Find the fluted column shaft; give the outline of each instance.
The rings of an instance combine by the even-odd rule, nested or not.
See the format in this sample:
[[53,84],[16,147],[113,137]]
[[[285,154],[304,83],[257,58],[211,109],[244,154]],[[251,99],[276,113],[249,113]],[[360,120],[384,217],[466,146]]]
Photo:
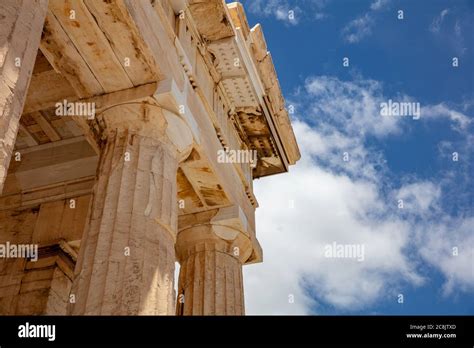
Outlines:
[[180,157],[180,153],[163,131],[150,132],[150,128],[163,121],[162,116],[157,115],[155,119],[149,119],[150,110],[146,111],[147,118],[141,119],[132,113],[129,117],[118,116],[119,112],[126,113],[131,111],[125,108],[117,108],[111,113],[106,132],[107,142],[103,150],[88,223],[81,243],[81,250],[76,269],[76,277],[72,292],[75,298],[75,303],[71,305],[70,314],[116,315],[165,315],[174,313],[174,271],[175,255],[174,246],[176,238],[177,220],[177,188],[176,175]]
[[208,224],[195,226],[179,232],[176,248],[179,261],[181,265],[179,279],[176,315],[245,315],[242,269],[243,262],[248,256],[250,241],[242,232],[236,231],[231,238],[222,238],[216,231],[219,227]]

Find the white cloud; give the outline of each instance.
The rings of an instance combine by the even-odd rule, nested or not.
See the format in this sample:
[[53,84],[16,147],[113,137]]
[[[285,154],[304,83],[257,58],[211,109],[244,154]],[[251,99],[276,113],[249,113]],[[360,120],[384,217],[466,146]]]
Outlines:
[[434,37],[438,41],[444,46],[454,51],[457,56],[463,56],[468,50],[470,41],[472,41],[471,37],[467,37],[463,34],[472,32],[471,28],[472,16],[469,11],[462,11],[457,8],[448,8],[441,11],[439,15],[435,16],[428,28],[429,31],[433,33]]
[[[380,116],[378,106],[381,100],[387,100],[382,91],[382,86],[378,81],[358,79],[348,82],[332,77],[323,76],[307,80],[305,90],[298,95],[297,111],[305,115],[312,124],[296,120],[293,124],[303,157],[295,167],[290,168],[290,173],[261,179],[254,184],[260,206],[257,210],[257,235],[264,252],[264,263],[244,267],[247,314],[304,314],[321,312],[328,305],[344,312],[368,308],[379,300],[396,302],[398,293],[407,286],[416,287],[430,282],[424,275],[425,261],[442,271],[446,279],[444,292],[448,293],[455,288],[472,289],[472,235],[472,220],[466,220],[454,226],[449,217],[442,214],[439,202],[443,197],[439,183],[413,179],[397,188],[383,188],[388,178],[383,156],[365,144],[364,138],[369,134],[380,138],[400,133],[403,121],[398,118],[386,119]],[[365,260],[325,258],[323,252],[325,244],[364,244]],[[462,246],[463,254],[454,259],[446,254],[447,247],[454,244]],[[398,209],[397,198],[404,198],[406,208],[403,212]],[[348,163],[343,160],[344,150],[351,154]],[[457,122],[455,117],[448,120]]]
[[425,226],[418,231],[420,238],[420,254],[431,264],[440,270],[445,276],[447,280],[443,286],[443,291],[445,295],[451,295],[455,289],[465,291],[472,291],[474,287],[474,217],[463,219],[451,219],[438,224]]
[[[314,152],[310,145],[309,139],[317,139],[320,135],[303,122],[295,122],[294,127],[298,139],[308,139],[300,146],[304,156],[298,166],[294,167],[290,174],[267,178],[258,182],[256,186],[256,195],[259,200],[260,207],[257,211],[257,226],[258,236],[264,251],[264,263],[244,268],[247,306],[247,313],[252,314],[307,314],[312,306],[318,312],[318,304],[304,291],[305,283],[316,293],[317,299],[341,309],[351,310],[365,307],[390,292],[390,288],[407,281],[416,285],[421,283],[422,279],[412,267],[403,253],[409,237],[409,225],[387,212],[384,201],[379,194],[375,178],[371,181],[365,179],[353,180],[348,175],[338,175],[314,165],[310,155]],[[323,247],[333,242],[340,244],[361,244],[365,246],[365,257],[363,263],[353,259],[330,259],[323,257]],[[294,294],[294,304],[288,303],[289,294]],[[291,199],[294,203],[294,208],[289,208]],[[384,215],[384,219],[376,218],[379,214]]]
[[297,25],[303,17],[311,19],[320,20],[324,19],[328,16],[322,11],[328,0],[294,1],[286,0],[251,0],[248,5],[248,11],[256,15],[264,17],[272,17],[285,23],[291,25]]
[[[382,86],[379,82],[372,80],[357,79],[353,81],[342,81],[337,78],[328,76],[322,76],[307,80],[306,89],[309,95],[318,102],[311,103],[312,107],[311,111],[315,114],[331,115],[331,124],[335,123],[342,129],[349,134],[355,136],[362,132],[362,135],[369,134],[377,136],[383,136],[394,133],[398,133],[400,127],[396,118],[386,117],[380,117],[380,103],[388,101],[382,94]],[[324,125],[328,122],[322,122]]]
[[376,0],[371,3],[370,8],[364,15],[359,16],[351,21],[342,29],[341,33],[343,36],[344,40],[350,43],[357,43],[361,41],[372,34],[372,29],[375,24],[375,19],[378,11],[379,12],[387,9],[389,4],[390,4],[390,0]]
[[390,2],[390,0],[376,0],[371,4],[370,9],[376,11],[382,9],[387,6]]
[[465,129],[471,122],[470,118],[466,115],[462,113],[455,110],[451,109],[444,103],[442,103],[435,105],[428,105],[421,108],[422,117],[435,118],[446,118],[452,121],[452,128],[460,131]]
[[445,17],[449,12],[449,9],[443,9],[440,14],[434,18],[429,28],[430,31],[434,33],[439,33]]
[[437,208],[436,203],[439,199],[441,195],[441,188],[430,182],[418,182],[407,184],[401,187],[396,194],[397,200],[402,200],[403,208],[418,215],[423,215],[428,212],[432,208]]
[[320,12],[322,13],[316,13],[314,14],[314,18],[317,20],[321,20],[327,18],[328,16],[327,14]]
[[342,33],[346,41],[350,43],[355,43],[359,42],[364,38],[372,34],[372,27],[374,23],[374,20],[370,14],[366,12],[366,14],[355,19],[350,22],[343,28]]
[[457,36],[460,37],[462,36],[462,31],[461,27],[460,22],[461,21],[457,20],[454,27],[454,31]]
[[249,11],[255,14],[266,17],[273,17],[288,24],[294,25],[298,24],[300,12],[302,11],[298,6],[292,7],[288,1],[284,0],[271,0],[267,1],[261,0],[257,0],[251,2],[249,6]]

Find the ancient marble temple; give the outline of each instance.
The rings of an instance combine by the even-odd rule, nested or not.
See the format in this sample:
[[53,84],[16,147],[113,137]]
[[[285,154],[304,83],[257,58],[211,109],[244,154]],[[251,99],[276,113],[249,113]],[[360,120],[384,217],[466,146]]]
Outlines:
[[[286,172],[300,157],[298,148],[270,54],[260,24],[250,28],[242,4],[216,0],[0,0],[0,315],[56,314],[65,315],[241,315],[245,313],[242,266],[263,261],[255,227],[255,213],[258,203],[253,191],[253,179]],[[179,279],[174,276],[177,262],[180,266]]]

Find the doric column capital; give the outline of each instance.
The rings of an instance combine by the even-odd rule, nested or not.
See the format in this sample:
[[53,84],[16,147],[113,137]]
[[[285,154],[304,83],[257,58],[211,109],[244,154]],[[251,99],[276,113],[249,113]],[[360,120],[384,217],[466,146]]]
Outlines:
[[193,145],[193,135],[186,121],[180,116],[166,109],[164,109],[156,105],[142,102],[134,102],[115,105],[101,112],[98,116],[104,127],[104,136],[108,137],[117,133],[125,132],[138,135],[158,141],[177,153],[178,159],[180,161],[184,160],[191,152]]
[[215,225],[210,223],[195,226],[179,231],[176,246],[177,259],[183,263],[187,258],[193,254],[205,251],[214,251],[224,253],[237,259],[242,264],[250,257],[252,250],[252,244],[250,238],[242,231],[230,227]]
[[176,245],[177,258],[181,262],[194,253],[209,250],[214,250],[223,252],[238,259],[240,263],[244,264],[249,258],[252,253],[253,245],[248,230],[248,223],[240,207],[235,205],[206,212],[194,214],[191,216],[180,218],[178,237]]

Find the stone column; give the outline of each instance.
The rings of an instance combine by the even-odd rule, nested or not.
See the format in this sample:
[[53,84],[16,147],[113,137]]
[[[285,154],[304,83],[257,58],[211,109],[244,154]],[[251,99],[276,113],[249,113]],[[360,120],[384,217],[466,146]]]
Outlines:
[[176,176],[178,165],[191,151],[192,136],[186,124],[177,116],[157,107],[143,104],[127,104],[109,109],[100,116],[105,124],[106,145],[102,151],[97,180],[94,190],[89,219],[82,241],[72,293],[75,303],[70,306],[69,313],[93,315],[165,315],[174,313],[174,282],[175,246],[177,227],[177,185]]
[[42,30],[47,10],[47,0],[0,0],[0,7],[0,194],[2,192],[19,126],[19,122],[23,108],[39,45]]
[[231,227],[214,224],[211,222],[187,227],[179,231],[176,247],[178,259],[181,265],[179,279],[176,315],[245,315],[242,270],[243,263],[249,258],[252,251],[252,247],[250,239],[244,231]]

